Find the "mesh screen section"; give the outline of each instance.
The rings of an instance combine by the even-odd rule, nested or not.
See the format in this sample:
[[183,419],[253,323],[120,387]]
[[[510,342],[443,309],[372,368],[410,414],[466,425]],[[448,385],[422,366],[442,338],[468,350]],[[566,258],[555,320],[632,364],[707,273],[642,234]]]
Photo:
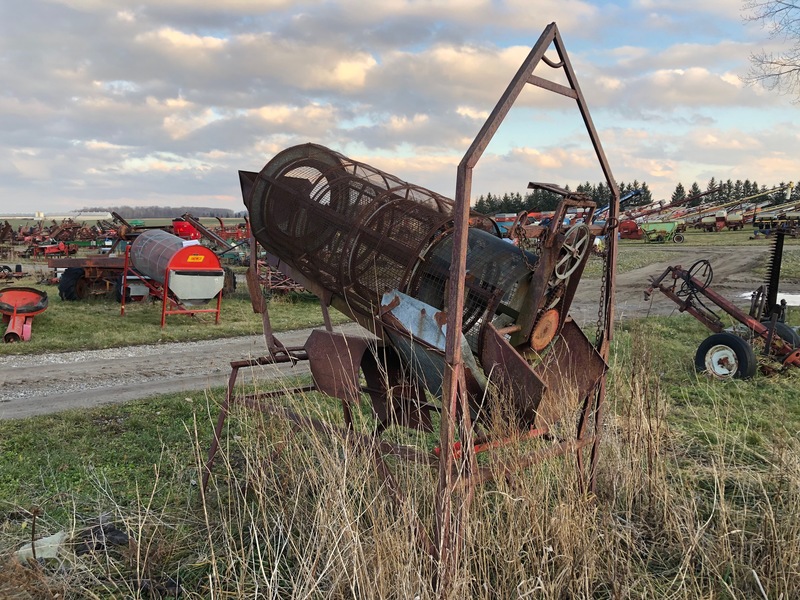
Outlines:
[[[394,176],[317,145],[309,144],[290,148],[276,155],[262,170],[250,196],[246,200],[254,235],[265,248],[324,288],[345,298],[352,310],[372,317],[384,292],[399,289],[439,309],[443,309],[451,263],[452,239],[449,231],[452,221],[453,201],[429,190],[406,183]],[[487,307],[515,318],[521,307],[521,283],[527,283],[537,258],[485,231],[473,228],[469,230],[464,331],[473,346],[477,344],[477,332]]]
[[[511,323],[515,321],[521,310],[525,291],[538,257],[534,254],[526,252],[487,232],[472,228],[468,233],[465,291],[465,304],[462,330],[473,351],[478,351],[479,332],[485,312],[490,309],[489,318],[494,319],[495,315],[505,314]],[[444,309],[450,270],[453,236],[447,236],[429,250],[412,283],[411,295],[439,309]]]
[[135,238],[131,246],[130,255],[132,265],[140,272],[163,284],[167,268],[174,255],[183,248],[183,239],[162,230],[155,229],[146,231]]
[[254,234],[265,248],[323,287],[346,298],[354,310],[371,315],[382,294],[393,289],[405,289],[408,278],[422,251],[452,218],[452,201],[430,191],[404,182],[395,177],[320,146],[310,144],[290,148],[276,155],[262,170],[250,196],[246,201]]

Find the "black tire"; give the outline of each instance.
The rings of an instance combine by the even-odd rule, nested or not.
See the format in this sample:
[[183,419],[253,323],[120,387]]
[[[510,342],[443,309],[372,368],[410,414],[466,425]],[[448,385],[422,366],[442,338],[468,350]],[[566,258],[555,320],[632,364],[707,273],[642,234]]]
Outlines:
[[79,293],[83,289],[79,281],[84,278],[84,268],[72,267],[66,269],[62,274],[58,286],[59,292],[59,296],[62,300],[71,301],[76,301],[82,299]]
[[[775,332],[782,340],[791,345],[793,349],[800,347],[800,335],[795,329],[783,322],[776,322],[775,327]],[[768,328],[770,327],[770,321],[762,321],[762,324]]]
[[235,293],[236,289],[236,276],[233,270],[229,267],[224,267],[223,269],[225,274],[224,277],[224,281],[222,293],[223,297],[229,297]]
[[695,355],[695,367],[698,372],[704,372],[717,379],[725,380],[734,378],[741,379],[749,379],[755,375],[757,364],[756,357],[752,347],[746,340],[734,334],[726,332],[722,332],[711,335],[700,344]]
[[[121,304],[122,302],[123,275],[119,275],[115,282],[114,292],[114,296],[117,302]],[[127,288],[126,291],[125,301],[126,303],[131,301],[131,293],[130,288]]]
[[685,239],[682,233],[676,233],[673,237],[673,242],[676,243],[683,243]]

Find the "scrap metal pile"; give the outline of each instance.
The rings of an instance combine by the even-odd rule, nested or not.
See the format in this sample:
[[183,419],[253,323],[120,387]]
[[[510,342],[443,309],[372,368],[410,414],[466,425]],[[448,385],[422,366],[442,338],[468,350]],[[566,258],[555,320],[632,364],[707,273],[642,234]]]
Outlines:
[[[616,236],[609,234],[598,298],[596,340],[589,340],[568,312],[596,234],[605,235],[618,221],[618,191],[555,24],[551,24],[540,37],[463,159],[458,171],[455,201],[316,144],[296,145],[277,154],[259,173],[240,172],[243,195],[256,241],[265,249],[270,263],[320,297],[328,327],[314,331],[302,347],[286,347],[272,334],[266,310],[264,323],[268,354],[260,358],[233,362],[228,392],[217,426],[204,479],[206,485],[230,404],[238,401],[294,423],[343,436],[372,450],[377,469],[398,501],[403,501],[385,458],[391,455],[438,467],[435,544],[419,526],[420,541],[431,554],[450,566],[457,553],[472,486],[493,477],[498,470],[478,464],[475,456],[521,440],[540,440],[513,465],[504,465],[500,471],[523,468],[555,454],[575,453],[582,483],[586,480],[582,449],[592,448],[589,482],[592,486],[601,423],[609,343],[612,331]],[[560,218],[526,235],[537,238],[534,253],[505,242],[489,218],[468,211],[472,170],[521,91],[529,84],[575,100],[614,199],[606,226],[595,231],[583,224],[565,229]],[[271,363],[294,363],[308,360],[316,389],[341,400],[344,428],[296,413],[271,399],[288,391],[242,396],[235,386],[239,369]],[[390,425],[433,431],[438,413],[439,444],[434,449],[402,445],[381,436]],[[373,338],[332,332],[327,306],[343,311],[374,334]],[[364,395],[371,402],[376,430],[357,432],[351,412]],[[577,206],[592,212],[593,202],[550,185],[563,196],[557,215]],[[563,85],[532,73],[541,64],[559,72],[570,85]],[[505,414],[513,434],[500,436],[492,429],[491,419]],[[562,420],[577,424],[565,438],[554,427]],[[559,56],[554,60],[544,55],[552,47]]]

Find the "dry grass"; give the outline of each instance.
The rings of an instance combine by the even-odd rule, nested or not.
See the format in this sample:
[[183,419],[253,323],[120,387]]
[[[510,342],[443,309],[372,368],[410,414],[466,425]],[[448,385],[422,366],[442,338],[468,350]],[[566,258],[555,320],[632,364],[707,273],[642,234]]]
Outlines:
[[[701,447],[669,424],[670,409],[645,341],[633,335],[631,347],[618,351],[611,381],[596,495],[584,495],[579,489],[574,458],[558,459],[478,489],[472,505],[464,553],[458,568],[453,598],[688,598],[799,598],[800,594],[800,446],[791,435],[783,445],[758,454],[746,443],[747,431],[728,426],[733,409],[721,395],[712,411],[696,414],[698,428],[715,441]],[[417,517],[430,528],[436,475],[420,466],[392,462],[396,478],[407,495],[401,507],[391,502],[367,452],[345,439],[292,430],[285,422],[243,409],[233,411],[208,492],[203,495],[189,481],[199,472],[209,439],[198,432],[217,410],[212,396],[206,414],[198,412],[185,430],[195,441],[194,472],[165,448],[148,487],[131,503],[120,501],[99,474],[95,482],[98,510],[129,535],[128,543],[49,565],[10,566],[1,570],[0,597],[9,581],[27,593],[19,598],[381,598],[433,598],[434,563],[418,545],[414,532]],[[285,401],[297,410],[328,413],[332,405],[315,397],[296,396]],[[75,512],[71,526],[74,537],[86,526],[85,517]],[[371,424],[367,411],[357,415],[366,428]],[[44,515],[42,529],[55,528]],[[58,502],[69,505],[68,494]]]

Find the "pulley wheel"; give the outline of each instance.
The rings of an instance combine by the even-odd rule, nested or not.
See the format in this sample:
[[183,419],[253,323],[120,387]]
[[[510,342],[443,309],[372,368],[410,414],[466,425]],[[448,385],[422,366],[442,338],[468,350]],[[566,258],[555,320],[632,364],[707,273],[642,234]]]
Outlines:
[[530,338],[530,345],[532,349],[538,352],[542,351],[548,346],[555,336],[558,330],[559,320],[559,314],[557,310],[551,309],[543,313],[541,317],[537,320]]
[[554,273],[555,277],[560,280],[566,279],[578,268],[592,244],[590,230],[586,224],[577,224],[567,231],[555,266]]

